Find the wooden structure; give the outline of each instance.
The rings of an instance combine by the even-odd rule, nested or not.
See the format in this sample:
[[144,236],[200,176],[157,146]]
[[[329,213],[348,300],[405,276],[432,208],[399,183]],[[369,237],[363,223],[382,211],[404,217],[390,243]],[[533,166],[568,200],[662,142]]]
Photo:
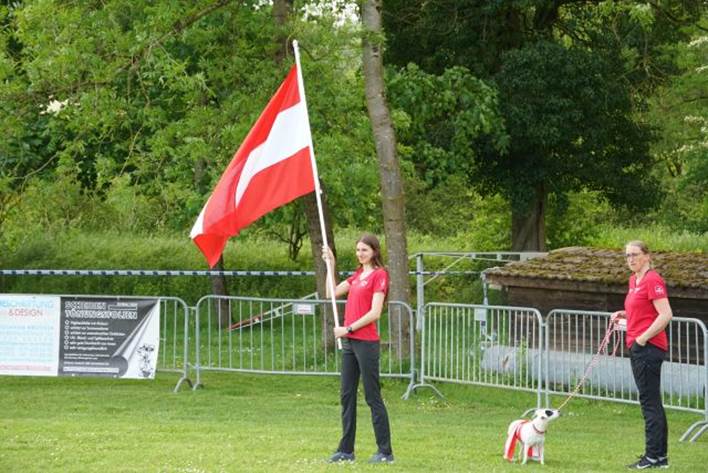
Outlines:
[[[486,270],[487,281],[493,286],[499,287],[504,291],[506,302],[511,305],[538,308],[544,316],[552,309],[573,309],[611,312],[623,308],[630,272],[627,267],[623,250],[573,247],[552,251],[548,255],[521,262],[514,262],[502,267]],[[708,256],[702,253],[654,252],[652,256],[653,265],[666,281],[670,302],[675,316],[698,318],[708,324]]]

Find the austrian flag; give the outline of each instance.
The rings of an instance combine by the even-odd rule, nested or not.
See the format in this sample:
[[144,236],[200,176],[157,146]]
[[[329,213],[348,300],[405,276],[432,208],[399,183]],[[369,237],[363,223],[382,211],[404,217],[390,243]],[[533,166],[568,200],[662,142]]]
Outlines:
[[190,236],[205,256],[210,267],[217,263],[229,237],[235,236],[244,228],[265,214],[315,189],[315,180],[313,171],[312,142],[305,100],[299,89],[297,67],[293,66],[285,80],[270,101],[248,134],[220,179],[193,227]]

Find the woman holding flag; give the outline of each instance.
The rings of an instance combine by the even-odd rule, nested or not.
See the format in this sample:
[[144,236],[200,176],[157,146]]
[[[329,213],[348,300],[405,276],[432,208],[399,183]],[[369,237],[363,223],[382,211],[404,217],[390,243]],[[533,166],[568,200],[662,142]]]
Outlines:
[[[382,263],[380,244],[375,235],[365,234],[356,242],[356,255],[359,262],[359,267],[352,276],[337,285],[335,289],[335,297],[348,295],[345,308],[344,325],[334,328],[334,336],[342,341],[341,396],[343,434],[336,452],[329,458],[329,462],[353,461],[356,430],[356,417],[357,391],[360,375],[363,382],[366,401],[371,410],[372,422],[378,449],[377,453],[370,458],[369,463],[389,463],[394,461],[391,446],[389,421],[387,411],[381,396],[379,377],[380,340],[377,328],[377,322],[382,312],[388,288],[388,274]],[[331,269],[332,275],[336,274],[334,257],[330,249],[324,246],[322,256]],[[327,297],[330,297],[329,285],[327,285]]]

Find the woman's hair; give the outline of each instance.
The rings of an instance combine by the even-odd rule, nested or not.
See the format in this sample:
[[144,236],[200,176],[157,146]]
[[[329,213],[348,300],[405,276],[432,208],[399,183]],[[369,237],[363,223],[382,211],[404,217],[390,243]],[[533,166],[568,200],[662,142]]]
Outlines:
[[650,252],[648,246],[643,241],[639,240],[632,240],[634,241],[630,241],[624,246],[635,246],[639,248],[644,254],[650,254]]
[[373,251],[372,262],[375,268],[384,268],[381,252],[381,247],[380,243],[378,239],[375,235],[368,233],[364,233],[357,241],[356,243],[363,243],[370,247]]

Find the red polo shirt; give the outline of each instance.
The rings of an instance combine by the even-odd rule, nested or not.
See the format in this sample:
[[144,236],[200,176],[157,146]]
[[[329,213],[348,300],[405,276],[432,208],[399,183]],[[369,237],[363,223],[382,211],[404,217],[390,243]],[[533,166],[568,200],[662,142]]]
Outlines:
[[[384,268],[377,268],[362,279],[359,278],[364,268],[359,268],[354,274],[347,279],[350,286],[345,310],[344,325],[348,327],[371,310],[373,297],[374,293],[379,292],[387,293],[389,276]],[[376,321],[358,329],[348,335],[349,338],[354,339],[370,341],[379,341],[379,336]]]
[[[668,297],[665,282],[657,272],[649,269],[637,286],[635,274],[630,277],[628,294],[625,299],[625,308],[627,321],[626,344],[630,348],[636,338],[646,331],[659,314],[653,304],[654,300]],[[665,329],[647,342],[663,350],[668,352],[668,340]]]

